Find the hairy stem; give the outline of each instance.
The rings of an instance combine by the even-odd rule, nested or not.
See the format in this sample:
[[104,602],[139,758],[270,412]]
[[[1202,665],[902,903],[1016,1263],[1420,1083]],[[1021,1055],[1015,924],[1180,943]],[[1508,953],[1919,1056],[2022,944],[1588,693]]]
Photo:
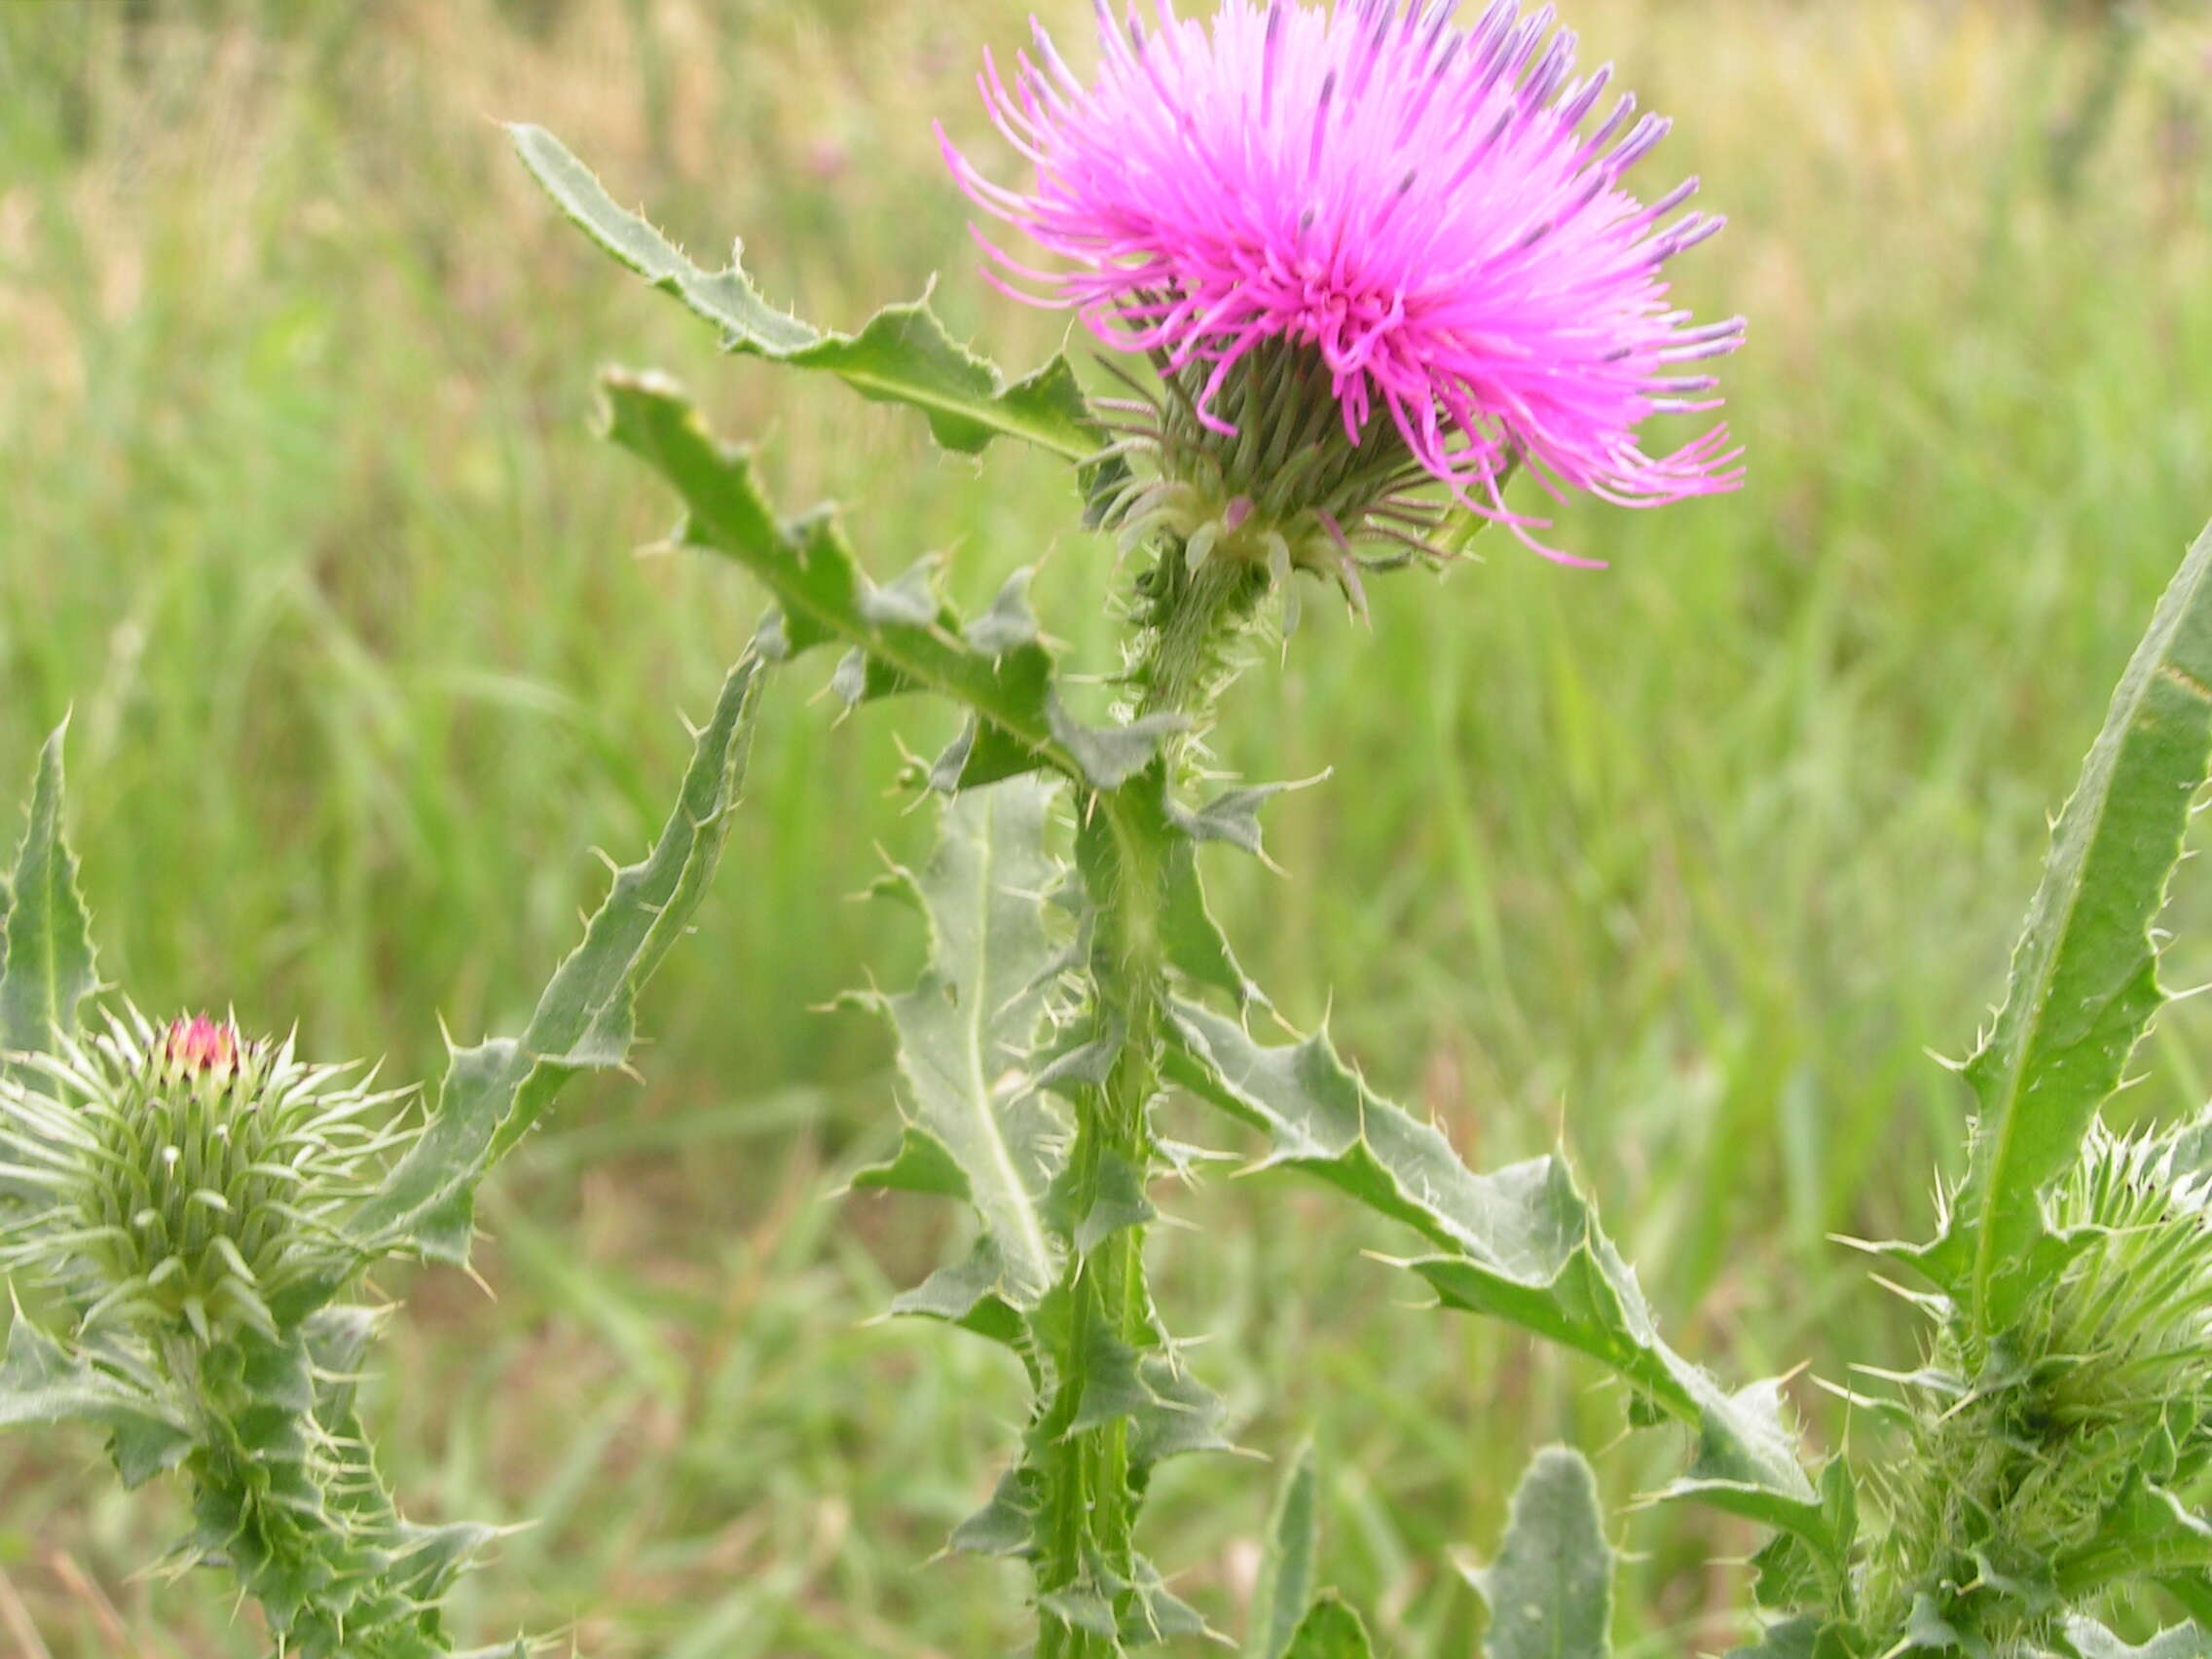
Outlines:
[[1132,678],[1143,689],[1139,714],[1180,713],[1202,719],[1233,674],[1228,649],[1272,583],[1265,567],[1235,559],[1208,557],[1191,571],[1179,544],[1169,542],[1140,585],[1148,629],[1143,655]]

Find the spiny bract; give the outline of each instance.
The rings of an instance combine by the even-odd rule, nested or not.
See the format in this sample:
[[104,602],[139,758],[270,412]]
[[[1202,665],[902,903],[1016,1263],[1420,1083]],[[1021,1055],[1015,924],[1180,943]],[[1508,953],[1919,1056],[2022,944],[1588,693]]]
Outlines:
[[2000,1655],[2044,1649],[2064,1616],[2129,1582],[2153,1578],[2203,1551],[2201,1512],[2212,1493],[2212,1226],[2205,1167],[2212,1119],[2164,1135],[2119,1135],[2095,1126],[2071,1173],[2046,1196],[2050,1255],[2020,1319],[2006,1331],[1984,1334],[1961,1308],[1936,1304],[1941,1321],[1927,1365],[1906,1380],[1915,1394],[1910,1453],[1878,1481],[1890,1525],[1866,1584],[1870,1630],[1950,1631],[1957,1645]]

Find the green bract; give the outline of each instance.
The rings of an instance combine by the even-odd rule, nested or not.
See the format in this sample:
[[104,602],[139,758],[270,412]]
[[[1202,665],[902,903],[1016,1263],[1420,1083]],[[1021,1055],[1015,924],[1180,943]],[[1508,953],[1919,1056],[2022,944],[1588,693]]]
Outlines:
[[[243,1040],[233,1025],[180,1020],[160,1029],[128,1008],[92,1034],[58,1040],[55,1053],[29,1055],[0,1088],[0,1167],[21,1187],[42,1196],[0,1243],[0,1265],[85,1295],[84,1327],[112,1318],[132,1322],[148,1335],[183,1326],[203,1342],[247,1326],[275,1341],[279,1334],[272,1307],[347,1256],[337,1233],[344,1215],[371,1190],[382,1154],[409,1138],[404,1128],[380,1124],[399,1096],[350,1083],[353,1067],[312,1067],[297,1060],[292,1044]],[[220,1056],[189,1057],[179,1052],[196,1030],[210,1034]]]

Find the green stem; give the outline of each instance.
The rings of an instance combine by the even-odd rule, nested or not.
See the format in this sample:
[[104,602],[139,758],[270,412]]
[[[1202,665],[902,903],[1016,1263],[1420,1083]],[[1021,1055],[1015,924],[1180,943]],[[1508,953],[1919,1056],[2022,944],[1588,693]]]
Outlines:
[[[1072,1434],[1089,1377],[1088,1334],[1101,1329],[1128,1349],[1148,1350],[1161,1343],[1145,1274],[1143,1228],[1129,1225],[1108,1235],[1088,1254],[1073,1249],[1057,1295],[1065,1299],[1064,1342],[1052,1360],[1056,1385],[1034,1437],[1043,1480],[1039,1584],[1044,1596],[1098,1586],[1099,1568],[1125,1582],[1135,1576],[1134,1528],[1142,1493],[1125,1417]],[[1116,1036],[1119,1047],[1101,1087],[1084,1093],[1067,1180],[1068,1214],[1088,1215],[1115,1160],[1143,1174],[1153,1167],[1150,1107],[1161,1085],[1162,1017],[1169,983],[1162,932],[1165,869],[1159,846],[1124,792],[1100,792],[1088,805],[1096,855],[1086,862],[1093,943],[1090,969],[1093,1028]],[[1229,561],[1208,560],[1193,572],[1171,546],[1156,568],[1149,647],[1133,678],[1144,687],[1139,714],[1184,713],[1198,724],[1228,676],[1223,647],[1267,588],[1266,571]],[[1116,1638],[1062,1618],[1047,1608],[1040,1613],[1039,1659],[1106,1659],[1122,1649]],[[1175,756],[1161,761],[1172,776]]]

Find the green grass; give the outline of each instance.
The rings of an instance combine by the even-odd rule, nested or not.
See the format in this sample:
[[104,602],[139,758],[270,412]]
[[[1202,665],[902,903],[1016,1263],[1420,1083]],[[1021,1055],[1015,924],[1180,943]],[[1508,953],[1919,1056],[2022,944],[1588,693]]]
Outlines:
[[[2049,145],[2095,85],[2103,25],[1999,5],[1593,2],[1574,8],[1588,43],[1679,123],[1658,167],[1697,171],[1734,224],[1683,278],[1695,305],[1752,317],[1728,387],[1753,477],[1742,496],[1646,516],[1575,509],[1557,534],[1614,569],[1571,573],[1492,536],[1480,566],[1376,584],[1373,631],[1319,617],[1233,694],[1222,757],[1251,777],[1335,776],[1278,805],[1272,833],[1289,883],[1225,860],[1222,907],[1246,962],[1301,1024],[1324,1012],[1379,1086],[1432,1112],[1486,1165],[1567,1139],[1681,1346],[1734,1375],[1908,1358],[1909,1332],[1829,1234],[1915,1231],[1963,1126],[1964,1093],[1923,1051],[1962,1052],[1988,1006],[2055,808],[2156,593],[2212,505],[2212,259],[2198,25],[2153,27],[2070,197],[2052,189]],[[54,1],[0,9],[0,763],[26,777],[39,735],[71,708],[76,828],[111,976],[150,1007],[217,1005],[409,1075],[435,1074],[441,1036],[513,1027],[602,877],[586,847],[635,856],[682,765],[681,710],[702,711],[760,603],[734,572],[686,558],[631,559],[672,517],[654,481],[588,433],[593,368],[609,359],[677,371],[731,432],[760,435],[787,504],[836,496],[879,571],[943,548],[966,594],[1042,554],[1039,605],[1081,658],[1107,667],[1109,550],[1071,530],[1063,478],[1010,451],[977,466],[934,455],[911,420],[713,352],[705,331],[582,247],[510,161],[495,118],[542,120],[704,257],[742,231],[753,270],[816,319],[851,323],[938,272],[954,325],[1015,365],[1051,350],[1056,324],[989,300],[935,158],[929,117],[981,136],[967,80],[980,41],[1018,42],[1016,5],[511,0],[155,5]],[[480,1259],[497,1300],[450,1272],[389,1276],[408,1301],[374,1398],[399,1489],[419,1514],[536,1520],[461,1597],[469,1635],[563,1625],[595,1659],[1009,1652],[1019,1635],[1018,1574],[925,1558],[987,1489],[1022,1402],[1005,1356],[938,1330],[866,1323],[950,1245],[923,1205],[830,1195],[895,1129],[877,1031],[808,1008],[915,959],[910,928],[848,896],[929,830],[888,784],[899,751],[939,736],[926,712],[886,706],[837,725],[813,678],[777,686],[719,892],[649,998],[643,1086],[580,1092],[497,1184]],[[1316,1425],[1330,1456],[1327,1567],[1406,1655],[1470,1652],[1477,1614],[1453,1554],[1487,1550],[1527,1451],[1561,1434],[1586,1445],[1617,1500],[1664,1476],[1667,1434],[1623,1442],[1618,1395],[1509,1333],[1417,1309],[1363,1252],[1408,1242],[1298,1186],[1222,1180],[1173,1205],[1202,1229],[1158,1235],[1164,1308],[1267,1451]],[[0,1632],[14,1605],[55,1658],[260,1653],[213,1580],[136,1577],[174,1517],[116,1494],[90,1440],[0,1444]],[[1746,1534],[1641,1514],[1621,1630],[1631,1654],[1725,1647]],[[1164,1474],[1148,1536],[1190,1595],[1236,1629],[1272,1472],[1235,1461]],[[2208,1029],[2169,1019],[2142,1111],[2202,1098]],[[1848,1425],[1801,1384],[1824,1444]],[[2181,921],[2212,916],[2192,869]],[[2179,978],[2212,964],[2185,931]]]

